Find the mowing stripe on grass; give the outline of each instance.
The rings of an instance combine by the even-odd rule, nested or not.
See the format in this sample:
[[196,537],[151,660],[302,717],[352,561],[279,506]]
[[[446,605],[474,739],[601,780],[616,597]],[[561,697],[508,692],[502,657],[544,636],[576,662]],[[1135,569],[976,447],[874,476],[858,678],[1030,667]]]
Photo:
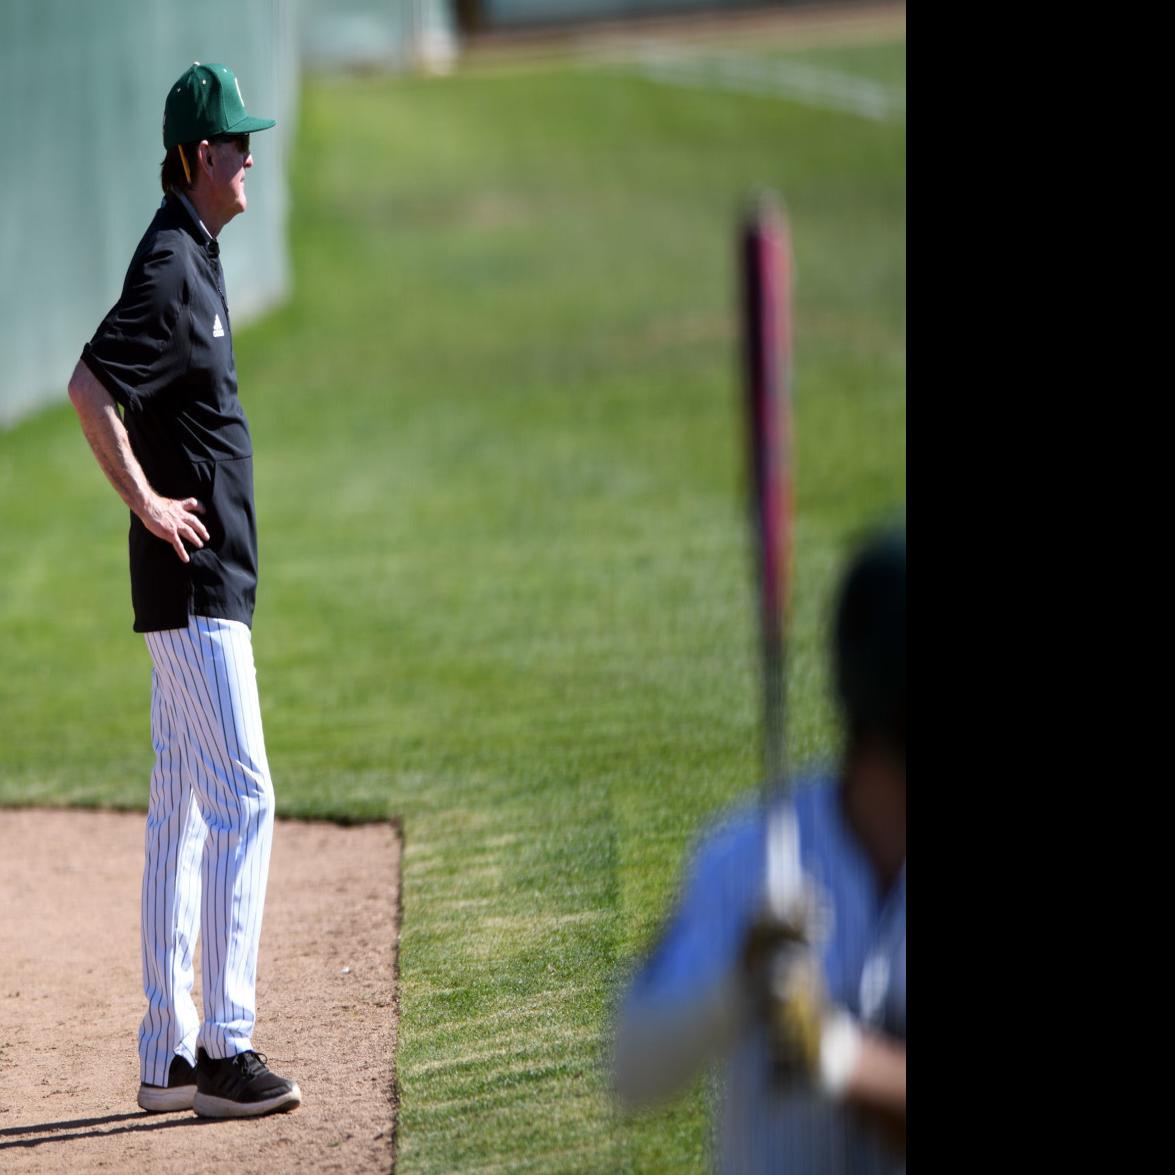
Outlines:
[[690,87],[700,87],[779,98],[884,122],[900,120],[905,115],[905,90],[841,72],[796,61],[759,58],[743,54],[694,54],[652,48],[637,58],[634,68],[639,75],[655,82]]

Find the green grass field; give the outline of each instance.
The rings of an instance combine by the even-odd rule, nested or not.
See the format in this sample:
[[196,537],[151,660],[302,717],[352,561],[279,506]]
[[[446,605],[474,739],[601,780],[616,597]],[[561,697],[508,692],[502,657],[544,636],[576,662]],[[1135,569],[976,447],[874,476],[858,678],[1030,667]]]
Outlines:
[[[905,495],[905,128],[769,98],[662,86],[615,68],[568,65],[436,80],[316,79],[305,85],[293,183],[294,299],[236,339],[241,388],[254,433],[262,574],[254,636],[269,749],[282,815],[358,820],[399,815],[405,828],[398,1147],[403,1172],[684,1170],[702,1167],[707,1148],[703,1090],[652,1116],[625,1120],[613,1108],[605,1081],[609,1009],[619,983],[656,930],[699,822],[757,782],[757,662],[741,466],[733,232],[746,195],[765,186],[784,194],[796,247],[797,566],[790,687],[792,755],[804,761],[837,751],[823,655],[828,594],[848,545],[864,525],[900,507]],[[123,512],[64,403],[0,436],[0,802],[144,807],[150,763],[147,650],[131,630]],[[810,56],[892,85],[904,77],[904,44]]]

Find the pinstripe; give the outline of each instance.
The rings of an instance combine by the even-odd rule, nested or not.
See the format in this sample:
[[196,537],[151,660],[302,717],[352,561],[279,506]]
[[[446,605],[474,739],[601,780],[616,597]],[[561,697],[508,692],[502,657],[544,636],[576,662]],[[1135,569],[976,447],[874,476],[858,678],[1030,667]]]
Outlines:
[[[241,892],[253,896],[242,917],[238,906],[243,956],[240,962],[241,973],[249,986],[255,983],[256,957],[260,934],[260,918],[264,903],[266,874],[262,869],[262,863],[268,860],[270,851],[268,831],[272,820],[272,804],[267,783],[269,775],[263,740],[258,737],[255,720],[257,693],[255,676],[241,675],[241,660],[247,656],[250,667],[252,663],[250,642],[244,629],[233,626],[230,647],[232,676],[238,696],[249,699],[249,704],[242,708],[242,731],[245,753],[263,781],[257,797],[251,794],[244,800],[248,814],[245,849],[248,879]],[[226,662],[226,682],[230,667]]]
[[[229,962],[226,968],[226,979],[231,977],[236,970],[234,943],[239,915],[239,906],[242,886],[226,887],[229,912],[225,927],[225,948],[226,958]],[[217,642],[214,649],[213,672],[217,687],[219,715],[227,746],[230,724],[224,721],[223,706],[219,706],[221,672],[225,673],[225,692],[229,690],[224,644]],[[236,848],[242,868],[248,859],[247,855],[249,830],[240,789],[234,796],[237,819],[238,841]],[[230,993],[227,984],[221,994],[224,1006],[224,1021],[235,1022],[241,1015],[241,1009]],[[237,726],[234,722],[231,727],[233,741],[236,745],[236,754],[233,760],[235,766],[244,768]],[[231,641],[231,629],[226,628],[222,634],[226,641]]]
[[180,839],[173,875],[168,884],[174,888],[171,928],[171,951],[169,977],[173,990],[184,992],[183,1010],[184,1017],[181,1023],[181,1045],[189,1060],[195,1060],[195,1037],[199,1024],[199,1016],[189,998],[193,983],[192,955],[199,924],[194,915],[192,892],[200,887],[199,865],[205,834],[205,826],[196,801],[191,775],[184,751],[190,736],[185,729],[178,743],[178,772],[182,785],[182,802],[177,808],[176,824]]
[[[263,867],[270,855],[272,832],[272,819],[262,816],[256,833],[262,844],[259,851],[251,854],[254,872],[250,879],[250,890],[256,897],[249,912],[250,921],[244,928],[245,943],[254,945],[245,960],[246,974],[251,985],[256,980],[256,946],[259,942],[266,887],[267,870]],[[251,652],[251,644],[245,636],[245,640],[234,639],[231,645],[233,675],[238,695],[257,701],[256,675]],[[250,762],[257,764],[265,778],[269,776],[267,758],[261,732],[259,707],[252,705],[242,709],[246,747]],[[241,683],[241,656],[247,654],[245,685]],[[253,751],[254,740],[259,744],[259,752]],[[239,639],[242,634],[243,630],[233,629]],[[272,812],[272,801],[268,806]]]
[[[223,821],[217,831],[218,860],[214,872],[215,887],[212,902],[214,913],[212,923],[216,928],[216,944],[218,965],[210,979],[206,996],[206,1025],[211,1020],[217,1037],[215,1046],[206,1046],[211,1056],[223,1056],[229,1053],[226,1022],[235,1018],[230,1014],[225,997],[230,961],[231,911],[230,865],[237,864],[230,859],[238,850],[239,805],[234,804],[232,813],[229,809],[229,797],[223,788],[218,788],[217,797]],[[209,667],[216,673],[216,649],[208,657],[204,652],[198,619],[194,617],[188,632],[196,634],[195,645],[200,657],[201,679],[209,710],[207,719],[211,727],[215,717],[218,738],[217,749],[225,764],[225,779],[235,781],[236,776],[227,743],[225,722],[219,707],[214,707],[206,675]]]
[[190,773],[213,844],[205,843],[202,864],[202,927],[206,933],[202,965],[202,980],[207,1008],[209,991],[216,975],[223,965],[215,932],[214,895],[208,884],[208,863],[219,855],[219,830],[223,825],[223,817],[214,821],[211,800],[219,801],[220,797],[203,786],[204,775],[209,765],[207,753],[210,730],[200,712],[194,687],[194,679],[190,663],[190,651],[185,648],[187,633],[183,630],[169,630],[159,634],[159,643],[163,651],[164,672],[172,688],[177,711],[185,716]]
[[[193,953],[199,927],[197,908],[202,887],[200,869],[206,834],[206,826],[197,800],[192,773],[185,752],[191,735],[186,729],[179,747],[181,777],[184,785],[184,807],[182,815],[183,840],[178,862],[179,870],[176,881],[178,896],[175,918],[175,939],[179,954],[173,963],[174,983],[180,989],[190,994],[194,978]],[[184,1025],[183,1048],[190,1061],[195,1062],[195,1040],[201,1019],[192,1005],[186,1009],[190,1014],[188,1022]]]
[[[174,1052],[193,1053],[199,1045],[215,1058],[252,1048],[257,957],[272,839],[273,795],[263,737],[249,629],[244,624],[193,616],[188,627],[146,634],[153,662],[152,728],[157,760],[153,771],[142,906],[144,982],[149,1007],[139,1031],[143,1081],[163,1085]],[[193,949],[198,932],[203,931],[202,971],[205,1015],[202,1023],[191,1004]]]
[[[198,646],[192,644],[189,630],[169,630],[167,634],[173,638],[173,648],[188,706],[186,711],[190,721],[193,717],[200,728],[198,734],[199,765],[207,770],[209,778],[216,783],[232,780],[233,776],[230,764],[224,756],[224,748],[220,746],[206,704],[211,702],[206,681],[196,672],[203,668],[200,663]],[[222,827],[230,823],[227,808],[217,805]],[[218,786],[208,792],[219,801],[223,801],[223,790]],[[177,650],[177,633],[184,633],[183,644]],[[215,747],[217,763],[213,763],[210,751]]]
[[[226,854],[224,880],[219,900],[228,906],[228,917],[223,921],[226,984],[216,992],[221,1005],[218,1011],[222,1035],[226,1032],[225,1022],[234,1023],[241,1017],[243,1011],[229,992],[229,983],[235,970],[233,946],[238,916],[240,886],[230,884]],[[224,646],[208,632],[209,663],[217,689],[216,710],[226,751],[230,753],[229,736],[231,730],[232,740],[236,745],[236,754],[229,759],[235,767],[244,767],[240,751],[239,736],[235,723],[226,722],[221,694],[221,671],[226,670]],[[242,865],[247,858],[248,828],[239,787],[233,794],[235,821],[234,849]],[[224,637],[231,640],[231,629],[226,628],[221,631]],[[221,1041],[227,1052],[227,1038]],[[225,672],[225,692],[229,688]],[[195,624],[200,627],[201,623],[198,619]]]
[[[244,843],[241,849],[242,863],[245,867],[251,866],[252,832],[245,797],[238,791],[237,798],[237,807]],[[229,952],[235,955],[233,948],[238,942],[237,930],[241,917],[241,902],[246,885],[239,885],[232,896],[232,914],[230,926]],[[223,649],[218,669],[223,669],[225,676],[225,689],[229,689],[227,654],[235,658],[235,637],[231,627],[226,630],[227,649]],[[237,746],[237,762],[243,765],[240,738],[241,731],[234,725],[233,736]],[[234,1020],[239,1015],[235,995],[232,1002]],[[234,971],[241,963],[234,958]],[[243,697],[238,687],[237,697]],[[250,754],[249,763],[255,761]],[[254,888],[245,881],[249,889]]]
[[[226,830],[232,822],[224,801],[223,788],[216,785],[220,779],[232,780],[231,768],[217,742],[215,729],[201,700],[210,701],[206,681],[201,692],[196,683],[201,657],[191,638],[192,626],[185,630],[170,630],[166,633],[176,671],[173,676],[186,702],[185,707],[196,743],[193,772],[213,843],[205,848],[203,864],[204,901],[202,923],[205,935],[205,955],[202,969],[206,1022],[210,1012],[219,1022],[223,1010],[214,1002],[228,960],[221,939],[222,919],[217,915],[224,905],[218,865],[223,861],[227,870],[228,845]],[[218,1045],[206,1044],[210,1055],[225,1055],[223,1037]]]
[[[216,721],[227,752],[227,731],[220,702],[220,687],[215,648],[210,648],[206,654],[204,647],[205,633],[198,618],[193,617],[189,632],[194,630],[203,676],[211,666],[217,690],[217,701],[214,708],[206,677],[204,683],[210,710],[215,710]],[[222,1055],[226,1042],[223,1035],[223,1020],[230,1019],[223,1001],[223,985],[213,981],[208,984],[206,997],[207,1019],[213,1021],[221,1035],[217,1055]],[[213,902],[216,909],[223,910],[225,889],[228,877],[229,861],[224,829],[218,831],[219,868],[215,872],[215,893]],[[231,934],[231,912],[229,918],[214,919],[212,924],[217,927],[216,947],[222,962],[221,973],[227,970],[229,959],[228,939]],[[221,931],[225,937],[222,944]]]
[[159,647],[149,634],[147,643],[158,666],[152,673],[152,738],[156,752],[146,833],[146,845],[142,903],[144,989],[148,996],[148,1010],[140,1029],[140,1051],[143,1080],[161,1085],[176,1049],[194,1054],[194,1038],[200,1020],[191,1001],[191,950],[196,929],[187,892],[191,886],[191,860],[203,835],[202,819],[194,805],[183,749],[187,734],[171,706],[164,686],[166,675],[159,660]]
[[256,797],[251,793],[245,798],[250,817],[247,822],[245,852],[249,870],[248,887],[241,891],[253,897],[241,922],[243,956],[240,962],[240,972],[251,990],[255,982],[257,958],[272,837],[273,803],[267,758],[261,727],[256,677],[248,631],[243,625],[233,624],[228,627],[232,637],[229,647],[237,695],[246,700],[240,711],[246,756],[259,776],[260,789]]
[[[166,945],[161,926],[159,874],[161,860],[167,862],[169,845],[167,835],[166,808],[168,800],[166,776],[170,761],[169,742],[172,732],[165,722],[162,702],[160,698],[156,713],[157,726],[154,734],[160,759],[152,779],[151,809],[148,816],[148,860],[144,877],[144,888],[147,894],[148,922],[152,931],[152,942]],[[158,1044],[167,1031],[170,1009],[164,1006],[166,983],[161,966],[161,952],[157,949],[150,952],[144,951],[144,965],[150,985],[150,1029],[146,1042],[146,1062],[151,1074],[149,1080],[157,1084],[161,1082],[160,1070],[165,1064],[159,1054]]]
[[[142,964],[144,988],[148,996],[148,1009],[140,1030],[140,1051],[143,1058],[143,1079],[157,1084],[158,1064],[154,1057],[148,1057],[145,1043],[159,1038],[161,1019],[157,1011],[151,972],[153,954],[148,948],[149,938],[145,931],[142,936]],[[141,889],[141,925],[145,928],[153,923],[151,899],[154,895],[149,882],[154,875],[156,863],[154,845],[150,832],[150,810],[145,831],[145,860],[143,882]],[[152,670],[152,703],[151,726],[157,757],[166,754],[166,748],[158,745],[161,728],[161,700],[158,688],[158,673]],[[149,805],[155,805],[159,792],[159,771],[161,765],[158,761],[151,777]]]

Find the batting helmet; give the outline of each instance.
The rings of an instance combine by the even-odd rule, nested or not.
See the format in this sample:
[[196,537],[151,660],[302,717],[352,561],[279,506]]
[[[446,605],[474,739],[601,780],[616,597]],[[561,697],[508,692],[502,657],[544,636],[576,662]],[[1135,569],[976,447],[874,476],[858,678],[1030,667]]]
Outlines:
[[906,749],[907,688],[906,679],[906,538],[904,526],[878,535],[863,545],[851,564],[841,587],[835,622],[835,659],[837,692],[853,737],[877,737],[904,756]]

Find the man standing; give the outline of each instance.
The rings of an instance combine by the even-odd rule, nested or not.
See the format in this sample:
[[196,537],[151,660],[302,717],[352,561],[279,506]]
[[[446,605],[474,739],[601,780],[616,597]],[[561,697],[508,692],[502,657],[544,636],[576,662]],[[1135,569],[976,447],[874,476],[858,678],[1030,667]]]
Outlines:
[[[853,1173],[891,1175],[905,1170],[906,1094],[906,547],[904,531],[877,537],[858,553],[842,584],[836,617],[834,654],[838,692],[847,737],[845,754],[835,774],[816,774],[789,799],[779,795],[766,811],[757,801],[743,807],[706,834],[695,855],[677,907],[658,945],[630,985],[617,1016],[614,1067],[615,1090],[629,1107],[642,1107],[682,1090],[706,1062],[725,1062],[717,1103],[716,1166],[723,1172]],[[768,860],[773,863],[773,892],[791,891],[786,919],[767,911]]]
[[[204,1117],[246,1117],[295,1108],[302,1098],[297,1084],[273,1073],[253,1047],[256,968],[273,828],[274,800],[262,730],[251,641],[257,570],[251,439],[238,394],[230,324],[217,238],[224,225],[246,209],[245,174],[253,165],[248,136],[276,124],[247,114],[237,79],[225,65],[194,63],[167,92],[163,126],[162,203],[131,259],[120,298],[84,349],[68,389],[86,437],[105,474],[131,511],[129,541],[134,630],[143,633],[153,662],[151,724],[155,761],[150,784],[141,908],[143,976],[148,1008],[139,1029],[140,1106],[151,1111],[193,1109]],[[203,1020],[192,1001],[194,948],[202,931]]]

